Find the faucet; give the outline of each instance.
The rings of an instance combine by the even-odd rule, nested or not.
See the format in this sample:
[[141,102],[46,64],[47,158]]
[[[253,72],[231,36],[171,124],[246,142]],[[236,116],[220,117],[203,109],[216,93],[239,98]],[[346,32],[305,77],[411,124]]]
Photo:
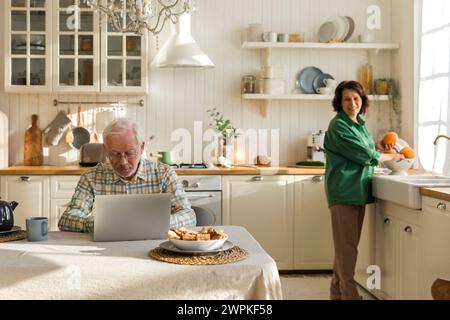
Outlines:
[[450,140],[450,137],[445,135],[441,135],[437,136],[433,143],[435,145],[437,145],[438,140],[441,138],[447,138],[445,139]]

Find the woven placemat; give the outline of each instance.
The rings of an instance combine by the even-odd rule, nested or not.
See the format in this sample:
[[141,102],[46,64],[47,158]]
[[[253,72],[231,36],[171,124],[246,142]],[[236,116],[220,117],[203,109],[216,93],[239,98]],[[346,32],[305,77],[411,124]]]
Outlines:
[[159,247],[152,249],[148,254],[151,258],[168,263],[188,265],[215,265],[231,263],[243,260],[248,256],[248,252],[245,250],[237,246],[232,248],[214,255],[192,256],[179,254],[171,252]]
[[0,242],[7,242],[11,241],[22,240],[27,238],[27,234],[25,230],[18,230],[20,231],[13,232],[9,234],[5,235],[0,235]]

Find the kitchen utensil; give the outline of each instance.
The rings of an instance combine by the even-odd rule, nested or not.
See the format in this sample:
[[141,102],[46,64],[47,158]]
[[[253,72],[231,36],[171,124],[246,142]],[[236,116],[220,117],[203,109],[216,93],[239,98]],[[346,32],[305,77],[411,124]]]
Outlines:
[[307,67],[301,70],[298,77],[299,84],[304,93],[310,94],[314,94],[316,93],[313,86],[313,82],[315,78],[323,73],[319,68],[311,66],[312,67]]
[[92,131],[90,137],[90,143],[97,143],[98,141],[98,134],[96,130],[95,117],[96,119],[96,109],[92,110]]
[[330,95],[332,91],[333,90],[329,87],[322,87],[317,89],[317,93],[323,95]]
[[323,73],[314,78],[313,83],[313,88],[316,93],[319,93],[319,88],[326,87],[327,87],[327,85],[325,81],[328,79],[330,79],[334,80],[333,76],[330,76],[332,75],[325,73]]
[[328,43],[332,41],[336,38],[337,33],[337,29],[338,27],[334,21],[328,21],[324,23],[323,23],[319,29],[318,36],[319,34],[319,41],[323,43]]
[[188,240],[182,240],[174,239],[170,238],[169,241],[177,248],[181,250],[198,251],[203,251],[216,250],[222,247],[229,237],[226,235],[224,238],[216,240],[203,240],[205,241],[198,240],[194,241]]
[[9,148],[8,150],[9,133],[8,124],[9,124],[7,115],[6,114],[0,111],[0,168],[4,168],[8,167],[8,156]]
[[169,241],[163,241],[159,246],[164,249],[175,253],[189,255],[208,255],[217,254],[217,253],[231,249],[235,246],[234,245],[231,241],[226,241],[220,248],[216,249],[203,251],[191,250],[184,250],[180,249],[175,246]]
[[337,27],[337,31],[335,39],[333,39],[333,42],[343,42],[347,34],[349,29],[349,25],[348,21],[345,17],[339,16],[334,20]]
[[43,133],[47,144],[52,146],[56,146],[59,142],[64,133],[71,122],[70,118],[67,115],[63,110],[60,110],[56,116],[44,130]]
[[73,129],[73,133],[74,139],[71,145],[73,148],[80,149],[83,144],[88,143],[89,143],[90,139],[90,135],[89,131],[84,128],[82,123],[81,106],[78,107],[77,118],[77,127]]
[[174,163],[172,156],[172,152],[170,151],[160,151],[159,154],[161,154],[162,157],[160,161],[165,164],[169,165],[173,165]]
[[355,23],[353,19],[349,16],[345,16],[345,18],[348,20],[349,28],[348,32],[343,41],[345,42],[349,40],[353,34],[355,29]]
[[0,231],[8,231],[12,229],[14,225],[14,217],[13,212],[19,203],[15,202],[16,201],[8,202],[0,200]]
[[[72,120],[68,127],[68,131],[65,139],[67,144],[71,145],[73,142],[74,138],[72,130]],[[68,114],[69,119],[72,119],[71,113],[70,106],[69,104],[67,115]]]
[[43,163],[43,140],[42,142],[43,137],[42,130],[37,126],[38,117],[35,113],[31,116],[32,126],[25,131],[24,156],[24,166],[41,166]]

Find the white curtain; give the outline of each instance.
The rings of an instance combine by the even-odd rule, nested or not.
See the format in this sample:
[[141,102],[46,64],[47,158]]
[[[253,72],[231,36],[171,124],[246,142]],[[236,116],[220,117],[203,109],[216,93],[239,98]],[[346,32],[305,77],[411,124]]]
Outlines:
[[434,146],[433,141],[439,134],[450,135],[450,32],[450,0],[419,0],[419,33],[416,38],[419,42],[420,76],[419,83],[418,125],[418,139],[417,148],[419,161],[424,169],[441,174],[450,175],[450,141],[443,139],[439,140],[438,145]]

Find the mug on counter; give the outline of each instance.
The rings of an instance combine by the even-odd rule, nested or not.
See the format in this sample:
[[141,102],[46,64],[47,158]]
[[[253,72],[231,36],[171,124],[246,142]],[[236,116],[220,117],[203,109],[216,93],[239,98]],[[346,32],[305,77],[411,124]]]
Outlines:
[[43,241],[47,240],[48,236],[48,228],[49,230],[48,222],[48,218],[46,217],[32,217],[26,219],[26,224],[27,240],[30,241]]

